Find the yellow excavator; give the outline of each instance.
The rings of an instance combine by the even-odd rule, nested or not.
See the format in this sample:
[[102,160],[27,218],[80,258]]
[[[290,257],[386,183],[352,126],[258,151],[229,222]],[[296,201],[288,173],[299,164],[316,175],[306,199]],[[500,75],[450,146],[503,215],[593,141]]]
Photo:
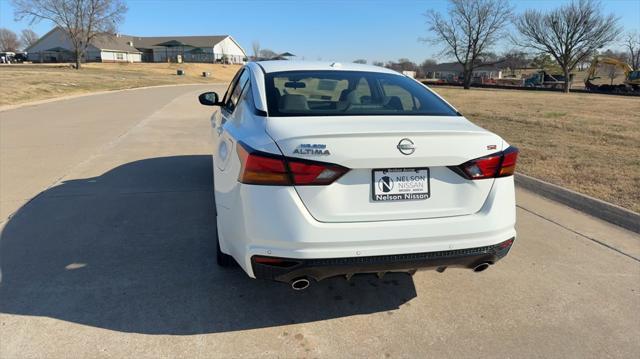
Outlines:
[[[585,78],[585,88],[590,91],[598,92],[633,93],[640,93],[640,70],[635,70],[628,64],[623,61],[614,58],[601,56],[595,56]],[[624,73],[625,79],[623,84],[615,85],[603,84],[601,85],[593,84],[592,80],[600,78],[597,75],[599,65],[610,65],[621,69]]]

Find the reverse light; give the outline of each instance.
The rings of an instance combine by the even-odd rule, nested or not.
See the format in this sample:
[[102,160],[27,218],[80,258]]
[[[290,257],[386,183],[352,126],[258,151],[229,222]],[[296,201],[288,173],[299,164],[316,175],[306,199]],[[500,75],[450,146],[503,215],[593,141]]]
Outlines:
[[252,149],[243,143],[238,143],[237,150],[241,165],[241,170],[238,178],[239,182],[247,184],[270,185],[327,185],[332,183],[350,170],[338,165],[327,163],[286,157],[258,151]]
[[460,174],[465,178],[474,180],[481,179],[503,177],[513,175],[515,171],[517,159],[519,151],[516,147],[511,146],[504,150],[504,151],[468,161],[459,166],[450,168]]

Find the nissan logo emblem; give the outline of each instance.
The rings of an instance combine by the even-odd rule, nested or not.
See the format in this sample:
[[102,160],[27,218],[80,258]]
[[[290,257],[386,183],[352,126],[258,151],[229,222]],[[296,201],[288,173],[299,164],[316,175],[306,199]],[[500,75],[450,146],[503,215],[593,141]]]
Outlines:
[[414,153],[415,151],[415,147],[414,142],[407,138],[404,138],[398,143],[397,148],[402,154],[406,155],[410,155]]

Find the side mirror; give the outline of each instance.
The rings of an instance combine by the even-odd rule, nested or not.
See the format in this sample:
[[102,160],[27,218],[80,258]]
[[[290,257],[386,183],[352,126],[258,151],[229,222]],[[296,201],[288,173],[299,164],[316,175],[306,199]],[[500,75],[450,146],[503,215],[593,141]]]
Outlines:
[[219,99],[217,93],[213,92],[205,92],[198,96],[199,101],[202,105],[209,106],[219,106],[223,105],[219,102]]

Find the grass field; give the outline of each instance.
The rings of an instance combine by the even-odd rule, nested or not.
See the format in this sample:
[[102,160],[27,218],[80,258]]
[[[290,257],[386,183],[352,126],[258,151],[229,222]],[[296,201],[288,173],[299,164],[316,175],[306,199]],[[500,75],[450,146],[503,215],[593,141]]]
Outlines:
[[[90,63],[84,65],[83,69],[79,71],[74,70],[67,64],[44,64],[0,65],[0,82],[2,86],[2,95],[0,99],[0,106],[17,104],[69,95],[100,91],[159,85],[196,83],[229,82],[238,69],[239,65],[203,64],[172,64],[164,63],[112,64]],[[185,69],[186,76],[176,76],[176,69]],[[210,72],[212,77],[205,78],[201,76],[203,71]]]
[[521,152],[517,171],[620,205],[640,213],[640,99],[631,97],[584,94],[568,94],[549,92],[483,89],[464,90],[459,88],[435,87],[436,91],[456,107],[468,118],[479,125],[499,134],[510,143],[520,148]]

